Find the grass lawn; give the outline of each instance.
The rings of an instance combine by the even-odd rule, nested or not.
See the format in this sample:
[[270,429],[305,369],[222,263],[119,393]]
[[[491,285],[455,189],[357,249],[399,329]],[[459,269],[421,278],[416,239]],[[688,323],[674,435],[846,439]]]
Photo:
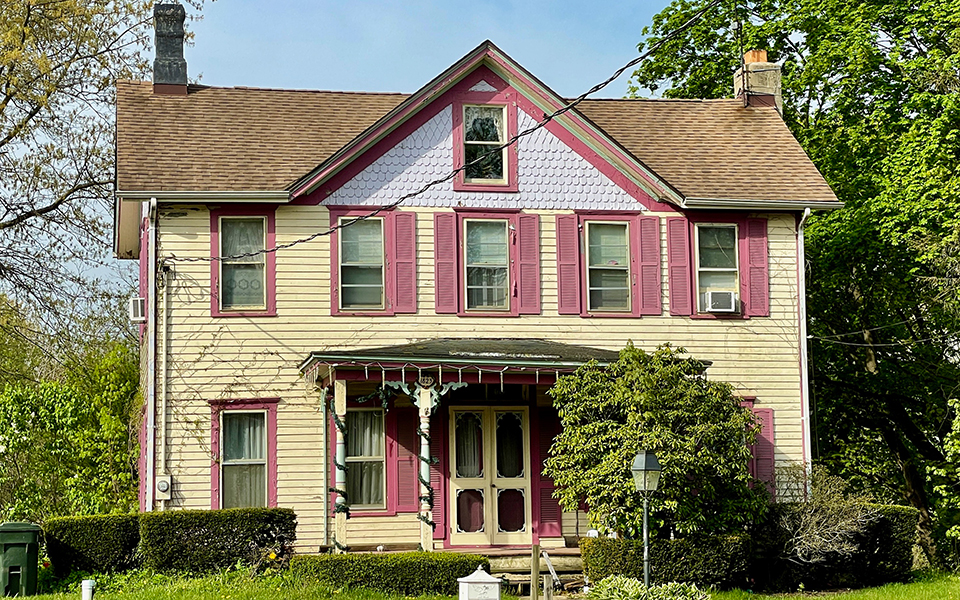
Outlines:
[[815,599],[840,600],[960,600],[960,576],[949,574],[922,574],[914,582],[905,584],[891,584],[880,587],[854,591],[775,595],[754,594],[743,591],[721,592],[713,594],[713,600],[811,600]]

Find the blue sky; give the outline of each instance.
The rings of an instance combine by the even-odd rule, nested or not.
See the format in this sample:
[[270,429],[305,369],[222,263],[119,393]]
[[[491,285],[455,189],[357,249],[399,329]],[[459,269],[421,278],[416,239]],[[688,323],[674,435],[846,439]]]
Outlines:
[[[186,49],[189,75],[208,85],[364,91],[413,92],[487,38],[563,96],[578,95],[636,56],[642,28],[650,23],[654,14],[666,6],[670,0],[623,2],[548,2],[539,0],[511,1],[408,0],[402,3],[383,0],[336,1],[328,0],[218,0],[205,5],[202,21],[189,25],[196,35],[194,46]],[[597,95],[601,97],[621,97],[627,91],[628,73]]]

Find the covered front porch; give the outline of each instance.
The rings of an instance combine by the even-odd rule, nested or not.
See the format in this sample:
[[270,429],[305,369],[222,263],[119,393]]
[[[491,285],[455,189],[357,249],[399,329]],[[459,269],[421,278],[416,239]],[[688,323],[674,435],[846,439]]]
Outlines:
[[550,549],[566,546],[565,531],[574,539],[581,525],[577,513],[563,514],[553,496],[553,481],[541,475],[544,461],[561,424],[546,392],[558,377],[593,359],[604,365],[617,359],[617,352],[534,339],[483,339],[441,338],[406,345],[357,350],[314,351],[300,367],[305,376],[320,389],[329,422],[324,471],[328,489],[328,544],[338,551],[529,549],[534,543]]

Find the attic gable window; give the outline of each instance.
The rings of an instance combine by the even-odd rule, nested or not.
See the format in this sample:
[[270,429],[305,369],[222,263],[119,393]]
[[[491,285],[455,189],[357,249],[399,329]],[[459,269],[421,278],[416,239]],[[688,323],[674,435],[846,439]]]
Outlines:
[[506,111],[504,106],[485,106],[463,105],[464,164],[466,165],[464,181],[468,183],[479,183],[506,184],[505,165],[506,149],[495,150],[505,142]]

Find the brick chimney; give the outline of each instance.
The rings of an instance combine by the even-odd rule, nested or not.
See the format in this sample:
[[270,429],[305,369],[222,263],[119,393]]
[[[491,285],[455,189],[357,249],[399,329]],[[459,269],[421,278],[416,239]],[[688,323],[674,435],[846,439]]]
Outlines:
[[782,116],[781,69],[780,65],[767,61],[767,52],[763,50],[751,50],[744,54],[742,67],[737,69],[734,75],[734,96],[739,99],[743,99],[745,106],[760,106],[775,107]]
[[155,38],[156,57],[154,63],[153,73],[154,93],[164,95],[187,95],[187,71],[186,62],[183,56],[185,11],[184,6],[177,4],[156,4],[154,8]]

